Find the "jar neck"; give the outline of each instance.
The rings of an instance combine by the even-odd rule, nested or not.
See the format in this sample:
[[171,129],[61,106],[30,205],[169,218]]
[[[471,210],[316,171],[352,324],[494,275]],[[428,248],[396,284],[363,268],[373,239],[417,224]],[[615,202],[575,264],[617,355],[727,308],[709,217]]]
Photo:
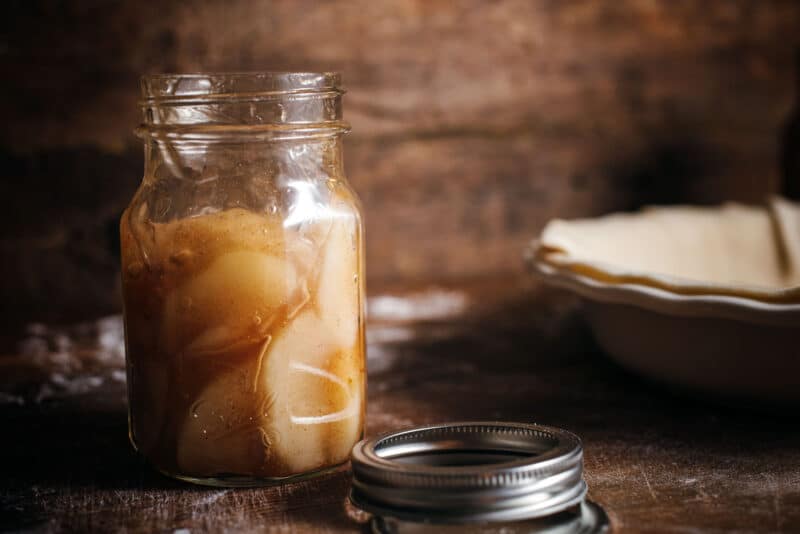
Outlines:
[[241,181],[244,177],[264,183],[282,184],[289,176],[294,180],[300,178],[310,181],[322,181],[330,179],[340,179],[344,177],[341,135],[297,137],[289,139],[217,139],[213,140],[149,138],[145,140],[145,158],[144,181],[148,183],[175,180],[209,186],[224,187],[227,183]]
[[199,182],[206,180],[234,180],[238,176],[270,176],[277,180],[291,168],[293,175],[322,178],[342,176],[341,137],[349,128],[342,118],[342,90],[340,76],[335,73],[262,72],[258,73],[176,74],[146,76],[141,79],[143,122],[136,131],[145,141],[145,179],[156,180],[164,177]]

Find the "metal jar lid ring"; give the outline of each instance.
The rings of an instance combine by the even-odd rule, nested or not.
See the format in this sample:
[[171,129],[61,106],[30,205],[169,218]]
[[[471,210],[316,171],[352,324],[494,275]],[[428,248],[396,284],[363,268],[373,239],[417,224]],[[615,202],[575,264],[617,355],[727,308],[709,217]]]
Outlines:
[[394,517],[402,520],[454,523],[496,521],[512,521],[549,516],[578,505],[584,500],[587,488],[582,476],[582,447],[578,436],[560,429],[533,424],[497,422],[461,422],[429,426],[388,434],[356,445],[352,453],[353,482],[351,499],[355,505],[375,515]]

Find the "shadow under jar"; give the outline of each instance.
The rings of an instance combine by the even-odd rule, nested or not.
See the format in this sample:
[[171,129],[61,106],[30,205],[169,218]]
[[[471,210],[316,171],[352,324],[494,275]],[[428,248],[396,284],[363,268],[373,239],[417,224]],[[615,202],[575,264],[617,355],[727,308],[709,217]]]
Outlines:
[[358,199],[343,176],[341,137],[349,128],[342,120],[340,77],[332,73],[246,73],[148,76],[142,79],[144,122],[136,131],[145,141],[145,177],[120,222],[130,430],[132,445],[162,473],[195,483],[230,486],[267,484],[315,474],[343,465],[363,433],[365,393],[364,294],[363,233]]

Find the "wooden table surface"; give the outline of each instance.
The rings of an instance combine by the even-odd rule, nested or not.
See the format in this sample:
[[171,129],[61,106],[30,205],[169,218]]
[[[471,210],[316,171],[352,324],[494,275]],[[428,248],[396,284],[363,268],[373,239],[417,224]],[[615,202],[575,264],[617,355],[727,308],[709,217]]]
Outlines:
[[[684,399],[624,372],[608,361],[594,346],[580,317],[578,303],[566,294],[546,290],[517,278],[443,286],[387,289],[372,294],[369,333],[368,435],[413,425],[465,419],[532,421],[564,427],[583,437],[590,497],[605,507],[617,532],[800,532],[800,430],[793,414],[776,415],[742,406],[724,408],[702,399]],[[349,479],[346,472],[279,487],[252,489],[210,489],[178,483],[152,472],[133,452],[128,442],[120,318],[111,316],[96,323],[62,326],[30,325],[21,337],[6,335],[0,367],[0,530],[47,532],[75,531],[178,532],[232,531],[323,532],[364,532],[364,516],[345,506]]]

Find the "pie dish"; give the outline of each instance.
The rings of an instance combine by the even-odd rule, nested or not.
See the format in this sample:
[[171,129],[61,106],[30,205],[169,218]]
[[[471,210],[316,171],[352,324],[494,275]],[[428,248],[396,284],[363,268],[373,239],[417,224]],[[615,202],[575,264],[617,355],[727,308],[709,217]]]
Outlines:
[[800,204],[775,197],[761,207],[729,203],[718,207],[695,207],[687,206],[646,208],[640,212],[569,221],[552,220],[526,251],[531,271],[545,283],[572,291],[584,299],[587,320],[599,345],[619,364],[648,378],[690,391],[769,402],[800,402]]

